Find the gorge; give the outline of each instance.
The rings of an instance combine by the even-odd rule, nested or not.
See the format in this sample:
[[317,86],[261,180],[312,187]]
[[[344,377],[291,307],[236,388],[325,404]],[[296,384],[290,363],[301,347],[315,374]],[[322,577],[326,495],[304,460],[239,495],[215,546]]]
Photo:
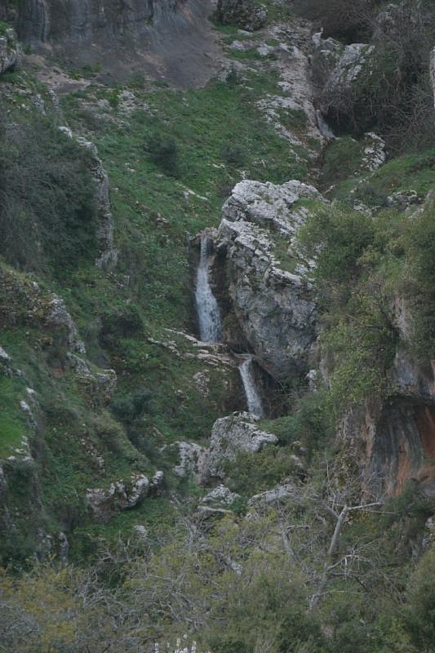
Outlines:
[[9,652],[134,653],[433,653],[435,470],[434,200],[433,7],[419,0],[376,1],[256,0],[12,1],[0,0],[0,597],[0,646]]

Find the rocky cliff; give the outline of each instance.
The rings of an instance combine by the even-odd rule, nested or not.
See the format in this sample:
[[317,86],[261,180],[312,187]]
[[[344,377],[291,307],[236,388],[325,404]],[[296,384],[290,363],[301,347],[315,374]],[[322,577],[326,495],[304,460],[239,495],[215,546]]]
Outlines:
[[[213,51],[211,31],[207,19],[211,12],[210,2],[201,0],[135,0],[131,1],[107,0],[100,1],[70,0],[61,3],[49,0],[26,0],[17,7],[12,3],[2,2],[3,14],[16,28],[20,40],[37,51],[51,52],[54,48],[57,56],[61,55],[73,66],[93,66],[107,75],[107,79],[125,79],[135,70],[170,79],[179,85],[200,84],[207,80],[214,68],[212,60],[204,59],[204,52]],[[216,48],[214,54],[219,54]]]

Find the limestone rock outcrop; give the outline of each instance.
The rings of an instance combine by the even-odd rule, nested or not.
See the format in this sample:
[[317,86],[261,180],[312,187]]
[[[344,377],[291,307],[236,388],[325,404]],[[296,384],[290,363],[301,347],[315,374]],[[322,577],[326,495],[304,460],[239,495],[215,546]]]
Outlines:
[[[96,196],[98,209],[97,214],[98,221],[97,228],[97,238],[99,254],[96,260],[96,265],[102,269],[108,271],[112,270],[116,265],[118,257],[118,252],[114,245],[113,233],[114,231],[114,224],[109,193],[110,186],[108,176],[98,155],[98,151],[95,145],[91,142],[83,137],[78,137],[76,140],[78,144],[89,152],[91,156],[90,172],[96,188]],[[60,126],[59,130],[71,139],[75,136],[69,127],[64,126]]]
[[203,482],[206,478],[207,474],[206,470],[207,464],[207,458],[208,450],[196,443],[183,442],[181,441],[174,444],[178,449],[178,454],[179,458],[178,463],[173,469],[174,474],[180,478],[193,477],[197,483]]
[[122,81],[129,78],[132,72],[138,71],[156,77],[169,79],[179,86],[202,85],[217,71],[220,49],[215,42],[208,19],[213,6],[209,0],[94,0],[25,0],[17,4],[15,23],[20,40],[40,52],[55,52],[66,57],[75,67],[94,66],[101,70],[103,76]]
[[291,181],[279,186],[244,180],[235,187],[231,196],[223,207],[223,219],[219,228],[217,247],[225,250],[229,271],[230,284],[229,291],[239,325],[247,341],[257,357],[259,363],[278,380],[284,380],[304,370],[309,350],[316,337],[316,305],[308,273],[315,263],[303,259],[295,241],[295,236],[308,215],[308,209],[297,202],[302,199],[324,201],[315,188],[297,181]]
[[323,39],[317,33],[314,37],[315,50],[312,60],[313,71],[317,81],[322,87],[322,95],[331,96],[337,93],[342,94],[350,89],[360,76],[370,65],[370,58],[374,50],[374,46],[366,43],[353,43],[345,46],[331,38]]
[[217,11],[218,18],[223,25],[234,25],[247,31],[254,31],[259,29],[265,25],[267,17],[267,13],[264,7],[259,6],[255,0],[218,0]]
[[16,34],[14,29],[10,28],[2,29],[2,25],[0,25],[0,74],[2,74],[9,70],[13,69],[19,65],[21,53]]
[[214,477],[224,478],[225,474],[224,468],[226,463],[235,460],[239,452],[247,452],[256,453],[260,451],[266,446],[278,443],[278,438],[274,435],[261,430],[257,425],[258,420],[247,413],[238,413],[217,420],[214,425],[212,431],[209,451],[207,459],[207,465],[209,476]]
[[121,480],[114,482],[106,489],[100,488],[88,489],[86,495],[86,500],[90,511],[95,518],[104,521],[106,521],[117,512],[121,510],[133,509],[147,497],[156,492],[163,482],[163,472],[157,472],[151,482],[145,474],[135,474],[130,478],[128,482]]
[[350,460],[360,468],[363,489],[368,496],[383,497],[400,493],[409,480],[418,481],[425,492],[431,496],[435,496],[435,401],[435,361],[430,361],[425,365],[417,362],[407,346],[409,331],[412,327],[412,317],[403,300],[397,300],[394,308],[396,324],[400,337],[393,363],[387,374],[388,390],[386,398],[366,402],[364,406],[350,408],[342,421],[339,431],[339,437]]

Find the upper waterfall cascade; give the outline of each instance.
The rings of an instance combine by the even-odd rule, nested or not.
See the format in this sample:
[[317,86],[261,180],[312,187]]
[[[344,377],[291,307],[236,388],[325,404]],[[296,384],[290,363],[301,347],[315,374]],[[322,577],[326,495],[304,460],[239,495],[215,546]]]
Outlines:
[[197,273],[195,295],[200,335],[201,340],[208,343],[221,342],[222,334],[222,328],[220,312],[216,299],[211,289],[209,281],[209,237],[205,234],[201,234],[201,240],[200,261]]
[[248,411],[250,415],[260,418],[264,416],[264,412],[259,394],[256,385],[253,366],[253,360],[252,356],[248,356],[244,362],[239,367],[241,377],[243,384],[248,407]]

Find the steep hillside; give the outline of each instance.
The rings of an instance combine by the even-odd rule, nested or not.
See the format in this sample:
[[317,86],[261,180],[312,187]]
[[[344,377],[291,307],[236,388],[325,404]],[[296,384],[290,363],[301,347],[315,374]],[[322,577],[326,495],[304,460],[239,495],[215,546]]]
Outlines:
[[237,653],[431,652],[435,644],[431,615],[435,586],[432,580],[435,454],[433,206],[434,116],[430,61],[434,8],[418,1],[358,3],[336,0],[325,8],[314,2],[209,2],[63,3],[32,1],[0,6],[0,149],[0,555],[1,559],[0,632],[8,651],[157,651]]

